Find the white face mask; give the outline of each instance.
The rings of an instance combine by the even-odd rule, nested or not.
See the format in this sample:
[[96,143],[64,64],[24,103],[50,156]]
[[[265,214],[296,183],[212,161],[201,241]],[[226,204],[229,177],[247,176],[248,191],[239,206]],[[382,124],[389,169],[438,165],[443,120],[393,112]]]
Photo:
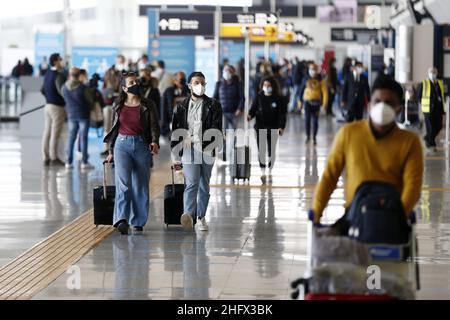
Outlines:
[[317,74],[317,72],[315,70],[311,69],[310,68],[309,73],[310,77],[314,78]]
[[121,71],[125,70],[125,65],[123,64],[116,64],[115,69],[119,71]]
[[142,62],[139,62],[138,66],[139,70],[141,70],[147,68],[147,64],[141,61]]
[[437,78],[436,74],[430,72],[429,74],[429,78],[431,81],[435,81]]
[[199,97],[204,95],[205,91],[205,87],[203,85],[199,84],[197,85],[193,85],[192,88],[193,93],[197,96],[199,96]]
[[157,67],[153,73],[152,71],[152,76],[158,79],[162,79],[161,78],[163,74],[163,70],[161,68]]
[[388,125],[394,122],[396,117],[396,113],[393,108],[390,105],[383,102],[380,102],[371,107],[370,112],[370,117],[373,123],[381,126]]
[[227,71],[225,71],[224,70],[223,75],[224,80],[229,81],[232,77],[231,73]]

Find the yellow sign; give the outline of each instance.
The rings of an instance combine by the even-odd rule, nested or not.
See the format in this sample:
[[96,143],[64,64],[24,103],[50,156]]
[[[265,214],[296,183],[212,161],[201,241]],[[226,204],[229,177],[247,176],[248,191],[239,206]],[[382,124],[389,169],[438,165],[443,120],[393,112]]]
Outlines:
[[279,34],[279,36],[278,41],[281,42],[289,42],[287,43],[295,42],[295,33],[290,31],[286,31],[284,32]]
[[242,26],[238,24],[222,24],[221,29],[220,36],[223,38],[239,38],[243,37],[242,30]]
[[[250,40],[254,42],[263,42],[267,41],[274,42],[278,41],[278,25],[270,25],[262,26],[250,25],[249,32]],[[220,36],[223,38],[244,38],[242,27],[244,26],[237,24],[222,24],[221,28],[221,32]]]
[[265,26],[251,26],[250,29],[250,40],[256,42],[266,42],[264,41],[274,42],[278,41],[278,29],[277,25],[267,25]]

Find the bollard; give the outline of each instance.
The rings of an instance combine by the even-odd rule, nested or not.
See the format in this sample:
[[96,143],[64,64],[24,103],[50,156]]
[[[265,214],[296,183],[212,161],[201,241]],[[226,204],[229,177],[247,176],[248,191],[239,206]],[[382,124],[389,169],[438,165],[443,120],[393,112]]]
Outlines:
[[450,143],[450,103],[450,97],[447,97],[446,102],[445,108],[446,122],[446,129],[444,145],[449,147]]
[[410,126],[411,124],[409,120],[408,119],[408,107],[409,97],[410,99],[409,91],[406,91],[405,96],[405,113],[404,126]]

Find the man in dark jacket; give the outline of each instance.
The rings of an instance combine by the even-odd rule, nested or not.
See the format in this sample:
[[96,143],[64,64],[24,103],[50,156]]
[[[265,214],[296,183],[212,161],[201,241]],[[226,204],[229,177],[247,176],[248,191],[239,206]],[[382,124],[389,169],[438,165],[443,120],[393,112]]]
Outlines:
[[46,73],[41,91],[45,97],[46,103],[44,111],[45,115],[45,127],[43,137],[42,145],[44,164],[46,166],[51,165],[60,166],[64,166],[64,162],[58,158],[58,144],[65,119],[66,113],[64,108],[65,104],[65,101],[62,95],[62,87],[65,82],[65,77],[63,71],[62,59],[58,53],[56,53],[51,55],[50,60],[51,69]]
[[170,124],[173,115],[173,111],[178,103],[184,100],[190,95],[189,89],[186,83],[186,76],[184,72],[180,71],[175,74],[174,85],[168,88],[163,94],[161,102],[161,110],[160,112],[161,116],[160,120],[161,124],[161,134],[166,137],[168,137],[170,133]]
[[68,125],[69,133],[67,147],[67,158],[66,169],[71,170],[73,167],[73,149],[77,136],[79,136],[81,146],[82,158],[81,169],[92,169],[93,167],[88,161],[88,135],[91,109],[94,105],[95,101],[95,90],[85,85],[80,77],[81,76],[80,69],[76,68],[72,68],[70,72],[70,77],[63,89],[63,95],[66,101],[66,110],[68,117]]
[[363,117],[364,109],[367,104],[370,100],[370,90],[368,81],[367,77],[363,75],[364,69],[362,63],[357,62],[353,68],[353,72],[352,75],[347,77],[344,83],[342,94],[342,99],[341,106],[347,109],[347,121],[351,122],[355,120],[361,120]]
[[306,73],[306,65],[305,61],[300,61],[296,58],[296,62],[294,66],[292,74],[293,92],[292,99],[289,108],[289,112],[296,112],[298,107],[298,103],[300,99],[300,91],[302,83]]
[[243,114],[245,98],[243,84],[235,73],[235,69],[229,65],[227,65],[223,68],[222,79],[216,83],[215,89],[213,97],[221,103],[224,118],[223,125],[224,129],[236,129],[236,118]]
[[223,137],[222,132],[222,108],[219,102],[205,95],[205,76],[200,72],[193,72],[188,79],[188,86],[192,96],[187,98],[177,105],[173,113],[171,146],[172,150],[172,159],[177,170],[181,169],[181,162],[183,166],[186,185],[184,195],[184,213],[181,218],[181,223],[186,230],[193,230],[194,218],[198,217],[200,231],[208,231],[208,226],[205,217],[209,201],[210,179],[215,157],[214,149],[222,144]]

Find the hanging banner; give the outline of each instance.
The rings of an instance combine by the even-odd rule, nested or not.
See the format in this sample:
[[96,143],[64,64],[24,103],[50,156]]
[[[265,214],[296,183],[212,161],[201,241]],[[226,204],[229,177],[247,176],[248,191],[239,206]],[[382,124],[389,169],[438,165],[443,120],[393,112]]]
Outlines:
[[174,73],[178,71],[184,71],[187,75],[194,71],[195,65],[195,38],[190,36],[163,36],[158,38],[149,38],[148,54],[150,61],[159,60],[164,60],[166,69],[169,73]]
[[201,71],[205,76],[207,85],[206,86],[206,95],[213,96],[215,87],[215,81],[214,83],[215,75],[215,57],[214,48],[199,48],[196,53],[195,62],[195,70]]
[[221,64],[223,61],[223,59],[228,59],[230,64],[236,66],[241,59],[244,59],[245,53],[245,44],[243,41],[225,40],[221,40],[220,50],[221,49],[220,57]]
[[38,73],[39,66],[44,60],[49,63],[48,59],[49,59],[51,54],[55,53],[59,53],[63,58],[65,54],[64,41],[64,33],[39,33],[39,32],[35,34],[35,51],[34,70]]
[[115,62],[116,57],[119,53],[118,48],[100,47],[73,47],[72,52],[72,64],[77,67],[88,70],[89,77],[96,73],[103,77],[105,73]]

